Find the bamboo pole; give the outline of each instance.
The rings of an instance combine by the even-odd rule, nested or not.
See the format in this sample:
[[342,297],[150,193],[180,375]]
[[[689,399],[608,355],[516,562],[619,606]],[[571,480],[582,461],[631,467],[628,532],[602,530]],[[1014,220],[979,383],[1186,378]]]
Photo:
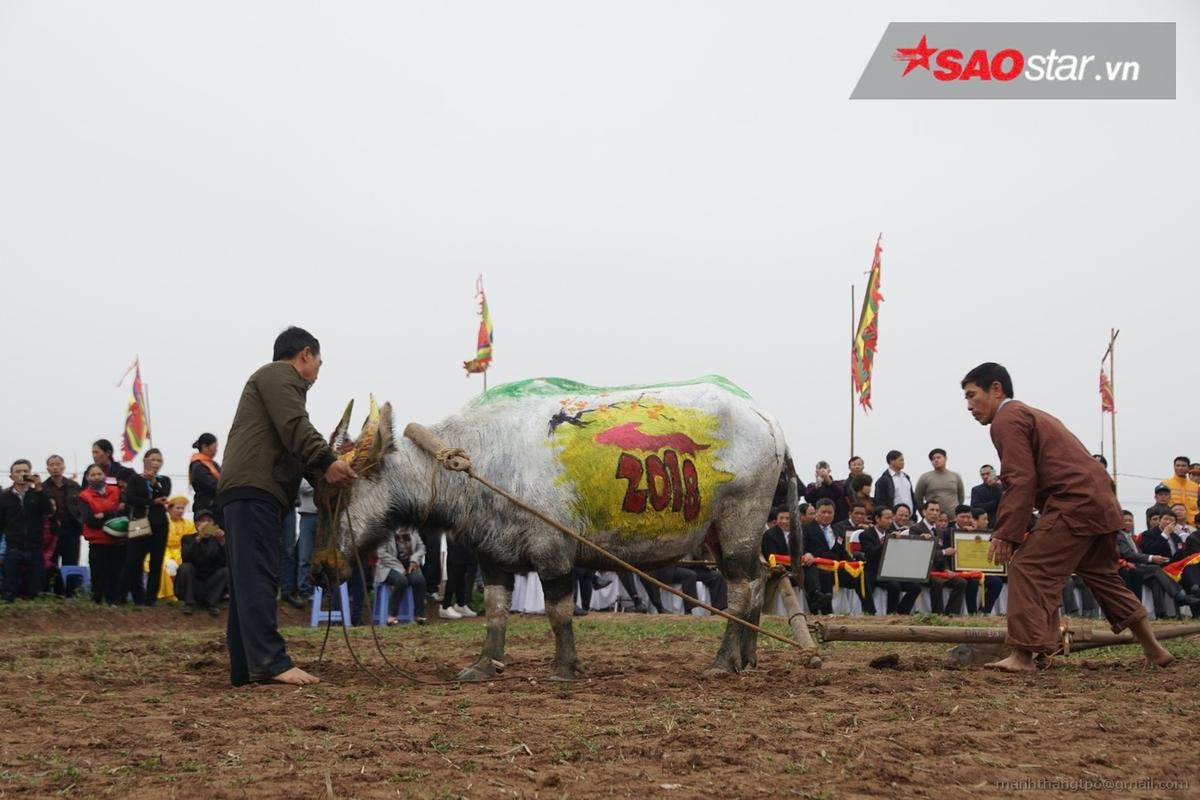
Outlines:
[[[1005,643],[1006,629],[998,627],[908,626],[833,624],[819,622],[815,624],[820,641],[916,642],[924,643]],[[1071,639],[1070,651],[1136,643],[1132,633],[1114,634],[1108,631],[1091,629],[1067,629]],[[1200,623],[1156,628],[1154,632],[1159,641],[1200,634]]]
[[855,348],[856,344],[857,323],[855,317],[855,286],[851,283],[850,290],[850,310],[852,361],[852,368],[850,376],[850,402],[849,406],[850,416],[850,446],[848,458],[852,458],[855,453],[855,372],[857,368],[857,360]]

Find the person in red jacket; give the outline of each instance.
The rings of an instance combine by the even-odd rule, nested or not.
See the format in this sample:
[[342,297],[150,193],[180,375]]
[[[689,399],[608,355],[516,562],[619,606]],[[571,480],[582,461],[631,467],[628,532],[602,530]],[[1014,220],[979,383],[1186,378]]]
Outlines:
[[83,535],[89,545],[89,565],[93,601],[98,604],[105,602],[115,604],[121,599],[117,595],[119,581],[125,554],[125,540],[110,535],[103,530],[105,522],[126,513],[118,486],[108,484],[104,468],[92,463],[85,472],[85,488],[80,491],[79,500],[84,506]]

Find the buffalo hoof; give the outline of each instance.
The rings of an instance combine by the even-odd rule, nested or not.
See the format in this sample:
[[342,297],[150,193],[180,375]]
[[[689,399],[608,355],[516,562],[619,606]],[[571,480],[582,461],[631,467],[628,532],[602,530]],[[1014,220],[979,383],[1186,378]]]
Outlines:
[[732,657],[718,654],[711,665],[701,674],[705,677],[719,677],[735,675],[739,673],[741,665],[737,663],[736,659]]
[[560,682],[569,682],[581,679],[583,676],[583,669],[576,663],[570,663],[566,664],[556,664],[553,668],[549,680]]
[[736,676],[738,672],[725,664],[714,664],[701,673],[704,678],[720,678]]
[[503,670],[503,665],[491,659],[481,658],[469,667],[463,670],[458,676],[458,680],[475,682],[480,681],[486,681],[497,677]]

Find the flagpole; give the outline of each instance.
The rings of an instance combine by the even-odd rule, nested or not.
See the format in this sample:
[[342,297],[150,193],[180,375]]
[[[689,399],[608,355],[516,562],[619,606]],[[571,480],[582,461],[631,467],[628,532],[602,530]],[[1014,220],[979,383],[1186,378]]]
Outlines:
[[[1111,440],[1112,453],[1111,466],[1112,478],[1115,489],[1118,473],[1117,462],[1115,400],[1115,381],[1114,372],[1115,342],[1120,330],[1110,328],[1110,337],[1107,349],[1101,359],[1102,371],[1106,358],[1108,362],[1108,381],[1110,400],[1112,409],[1109,413],[1112,417]],[[1102,401],[1101,422],[1101,438],[1103,443],[1103,418],[1104,410]]]
[[1111,443],[1112,449],[1112,474],[1115,492],[1117,481],[1117,456],[1115,402],[1116,387],[1114,357],[1115,359],[1115,342],[1120,330],[1110,328],[1109,357],[1109,378],[1113,400],[1114,411],[1111,415],[1112,419]]
[[148,383],[143,381],[142,386],[144,397],[144,401],[147,433],[146,437],[148,445],[153,446],[152,432],[153,428],[151,421]]
[[855,388],[854,361],[853,356],[856,337],[855,304],[855,286],[851,283],[850,290],[850,310],[852,358],[852,368],[850,376],[850,402],[849,406],[850,416],[850,451],[847,458],[853,457],[855,453],[855,403],[854,398]]

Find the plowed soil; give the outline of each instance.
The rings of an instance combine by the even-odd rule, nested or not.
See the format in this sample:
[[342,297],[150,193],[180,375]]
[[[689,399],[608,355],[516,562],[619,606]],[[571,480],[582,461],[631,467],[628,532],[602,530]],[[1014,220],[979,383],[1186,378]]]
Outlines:
[[[505,680],[482,684],[416,685],[386,667],[366,628],[349,633],[356,652],[383,685],[356,666],[337,628],[318,667],[323,631],[304,628],[300,611],[280,611],[293,658],[325,679],[319,686],[301,689],[272,686],[228,687],[222,619],[182,616],[176,608],[98,609],[82,601],[42,601],[0,609],[0,797],[304,798],[465,797],[975,797],[1196,796],[1200,778],[1188,782],[1200,712],[1200,648],[1181,639],[1170,647],[1182,659],[1169,671],[1144,668],[1134,647],[1063,658],[1035,676],[1011,676],[958,666],[946,657],[947,645],[836,644],[826,647],[822,669],[803,669],[790,649],[772,642],[760,643],[758,668],[724,680],[699,677],[714,654],[723,622],[695,618],[592,614],[575,624],[586,679],[568,685],[547,681],[552,642],[544,617],[512,617]],[[484,627],[479,619],[380,630],[383,649],[393,664],[428,681],[449,680],[477,654]]]

